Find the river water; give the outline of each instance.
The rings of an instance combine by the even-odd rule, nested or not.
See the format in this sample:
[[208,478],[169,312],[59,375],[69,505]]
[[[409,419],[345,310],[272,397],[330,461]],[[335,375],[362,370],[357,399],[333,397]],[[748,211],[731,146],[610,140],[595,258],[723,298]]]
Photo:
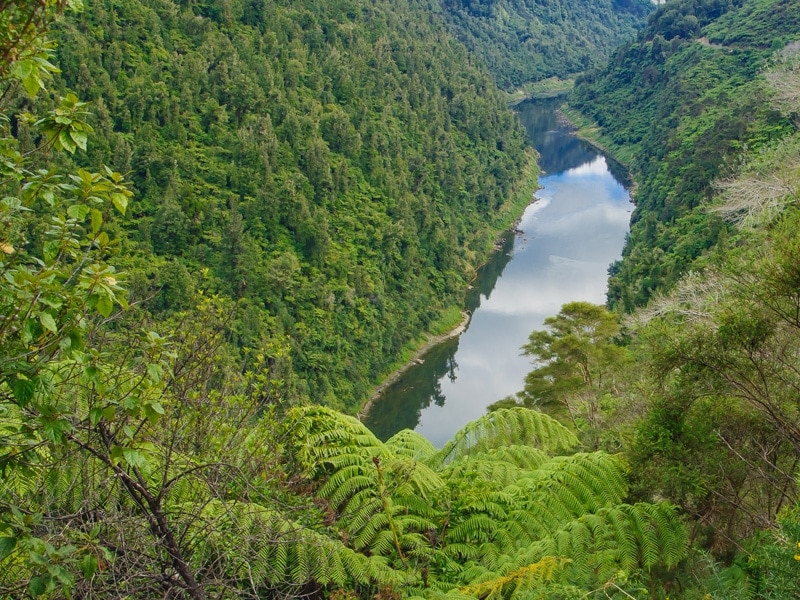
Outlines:
[[580,300],[604,304],[609,264],[620,257],[633,208],[622,168],[577,138],[556,117],[557,99],[526,102],[518,107],[518,114],[540,156],[541,177],[537,200],[528,207],[516,229],[503,237],[502,249],[481,269],[465,302],[473,316],[465,333],[434,348],[423,357],[424,363],[408,370],[373,405],[363,421],[380,438],[384,440],[403,428],[416,429],[439,448],[467,423],[483,415],[489,404],[520,391],[532,366],[530,360],[519,353],[531,331],[542,328],[545,317],[557,314],[564,303]]

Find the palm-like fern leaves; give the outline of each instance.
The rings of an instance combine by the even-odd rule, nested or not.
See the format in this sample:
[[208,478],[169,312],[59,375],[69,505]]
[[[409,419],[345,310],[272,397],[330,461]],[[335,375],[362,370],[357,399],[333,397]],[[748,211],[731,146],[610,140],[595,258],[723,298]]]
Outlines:
[[395,438],[395,446],[401,449],[396,455],[389,444],[384,445],[367,429],[356,420],[322,407],[305,407],[292,410],[287,421],[294,438],[300,431],[307,440],[294,442],[296,460],[301,464],[315,457],[319,463],[309,465],[311,473],[321,473],[320,468],[324,466],[330,475],[319,488],[318,495],[329,502],[337,517],[337,525],[353,548],[360,551],[367,550],[374,555],[391,556],[405,564],[407,554],[416,556],[425,553],[430,546],[424,534],[435,526],[433,519],[435,511],[432,499],[443,486],[442,478],[427,466],[405,455],[428,449],[411,435]]
[[387,447],[398,456],[405,456],[420,461],[424,461],[436,454],[437,449],[427,438],[416,432],[408,429],[404,429],[397,433],[385,442],[385,446]]
[[[523,598],[534,592],[545,595],[549,586],[586,588],[619,571],[630,573],[661,563],[669,567],[681,559],[686,547],[686,533],[673,509],[665,505],[623,505],[627,490],[624,464],[616,457],[601,452],[553,457],[553,453],[576,446],[577,440],[567,429],[543,414],[520,408],[493,412],[464,428],[439,452],[417,434],[402,431],[384,445],[356,421],[321,407],[294,409],[286,421],[293,464],[317,483],[317,495],[332,507],[340,539],[354,552],[385,559],[383,565],[393,573],[404,572],[405,582],[395,589],[405,596],[488,597]],[[357,573],[346,572],[347,577],[355,582]],[[371,572],[370,581],[377,581],[377,572]]]
[[495,448],[512,445],[529,445],[548,453],[569,449],[577,445],[578,440],[569,430],[554,419],[543,413],[522,408],[511,408],[494,411],[468,424],[457,433],[430,461],[432,465],[445,465],[470,453],[483,452]]
[[213,500],[204,507],[200,519],[194,519],[187,535],[196,539],[193,557],[194,565],[199,572],[214,570],[221,579],[233,582],[247,581],[249,587],[296,585],[312,582],[342,586],[355,584],[404,585],[410,583],[407,575],[391,568],[384,557],[379,555],[368,556],[347,548],[342,542],[293,521],[276,511],[253,503]]

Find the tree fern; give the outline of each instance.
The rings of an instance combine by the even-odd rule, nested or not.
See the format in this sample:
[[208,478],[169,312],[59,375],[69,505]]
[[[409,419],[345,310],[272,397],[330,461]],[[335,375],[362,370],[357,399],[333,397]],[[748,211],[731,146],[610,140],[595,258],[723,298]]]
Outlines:
[[[603,452],[551,456],[576,444],[574,435],[549,417],[526,409],[499,410],[469,425],[439,452],[432,453],[430,446],[416,434],[405,431],[383,445],[356,422],[323,408],[295,409],[286,423],[294,465],[317,484],[317,495],[331,504],[338,536],[334,542],[350,548],[338,556],[349,581],[394,580],[403,596],[523,598],[535,593],[547,598],[547,589],[585,588],[619,572],[631,573],[660,564],[670,568],[684,555],[687,536],[672,508],[665,505],[622,505],[627,489],[624,462]],[[295,582],[301,575],[337,582],[341,579],[326,574],[333,566],[315,567],[308,557],[289,561],[295,569],[287,575]],[[364,572],[354,572],[352,552],[369,558],[369,563],[357,563]]]
[[549,453],[569,449],[577,445],[578,441],[574,435],[556,420],[540,412],[519,407],[494,411],[468,424],[456,433],[454,437],[434,456],[428,461],[432,466],[445,465],[467,454],[486,451],[508,445],[523,444],[533,446]]
[[395,434],[385,442],[385,446],[397,456],[403,456],[417,460],[423,461],[437,453],[437,448],[425,437],[413,430],[405,429]]
[[619,503],[627,493],[627,484],[624,478],[624,465],[614,456],[601,452],[555,457],[521,476],[516,484],[529,498],[546,503],[549,498],[554,498],[571,510],[575,516],[605,505]]
[[520,558],[521,562],[534,561],[546,556],[558,556],[571,559],[571,582],[583,581],[591,574],[597,580],[611,577],[616,570],[631,571],[639,567],[650,568],[658,564],[673,568],[686,555],[687,533],[674,508],[666,504],[621,504],[617,506],[601,509],[595,513],[587,514],[567,523],[549,536],[531,545]]
[[526,596],[533,590],[540,588],[545,584],[553,579],[557,571],[568,561],[552,557],[546,557],[536,562],[519,568],[506,574],[484,582],[473,584],[459,589],[458,591],[468,596],[487,599]]
[[349,465],[360,465],[364,459],[388,453],[383,444],[357,419],[325,407],[313,405],[293,408],[282,423],[291,445],[292,457],[301,467],[306,475],[312,478],[320,474],[322,469],[329,468],[339,469]]
[[394,570],[381,557],[370,557],[350,549],[339,540],[321,534],[289,519],[274,510],[250,503],[227,502],[216,500],[207,504],[203,511],[204,522],[214,522],[214,527],[204,527],[195,532],[196,520],[187,535],[195,535],[200,542],[196,545],[193,559],[198,570],[202,571],[205,565],[215,564],[217,570],[226,568],[231,578],[248,577],[257,579],[256,584],[278,584],[282,583],[303,584],[308,582],[346,584],[400,585],[409,583],[408,577]]

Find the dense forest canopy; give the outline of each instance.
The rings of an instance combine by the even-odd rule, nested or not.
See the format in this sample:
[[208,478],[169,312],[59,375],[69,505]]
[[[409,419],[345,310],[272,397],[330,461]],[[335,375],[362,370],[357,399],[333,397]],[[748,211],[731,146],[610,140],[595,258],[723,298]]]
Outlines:
[[201,2],[87,0],[80,16],[61,20],[51,35],[59,47],[53,91],[74,90],[82,100],[91,101],[96,142],[74,157],[78,165],[95,168],[104,163],[129,176],[138,194],[124,222],[123,250],[115,260],[126,271],[133,300],[144,300],[159,320],[191,306],[198,292],[237,300],[237,316],[231,330],[235,347],[256,349],[289,337],[298,395],[353,411],[362,403],[377,380],[396,361],[405,345],[425,331],[448,309],[458,310],[469,274],[491,246],[492,232],[512,222],[511,199],[527,196],[513,186],[534,168],[520,127],[485,73],[447,33],[436,3],[345,0],[334,2],[213,1]]
[[446,32],[441,6],[431,1],[235,2],[8,0],[0,12],[0,594],[10,598],[328,598],[333,600],[593,598],[784,599],[800,596],[798,458],[800,454],[800,242],[800,49],[796,0],[673,0],[658,8],[637,40],[619,50],[607,69],[586,74],[571,98],[573,117],[594,120],[601,141],[629,163],[638,182],[636,218],[624,259],[612,269],[610,301],[632,315],[581,302],[567,303],[522,350],[535,361],[524,391],[458,432],[440,451],[411,430],[381,442],[357,420],[320,403],[353,407],[405,343],[460,300],[464,280],[499,228],[528,200],[535,172],[519,128],[477,60]]
[[634,37],[636,30],[644,24],[647,14],[654,8],[650,0],[443,0],[442,4],[448,24],[455,35],[476,56],[486,64],[501,89],[511,91],[523,84],[552,77],[564,78],[604,64],[611,53],[620,43]]
[[633,498],[675,501],[689,518],[691,550],[681,569],[682,598],[787,598],[800,596],[797,543],[800,532],[798,481],[798,295],[798,242],[800,71],[800,3],[789,0],[676,0],[660,5],[636,41],[621,47],[606,68],[579,79],[567,110],[588,135],[628,163],[636,179],[634,221],[622,260],[610,269],[609,305],[631,314],[620,322],[599,307],[566,304],[559,315],[548,320],[546,331],[532,333],[526,351],[537,361],[516,403],[567,415],[587,446],[621,450],[631,463]]
[[[733,173],[741,151],[757,152],[793,130],[789,117],[772,109],[762,72],[775,50],[800,37],[797,21],[800,5],[795,1],[679,0],[660,5],[636,41],[621,47],[606,68],[581,77],[568,102],[599,126],[600,142],[630,167],[637,181],[636,209],[623,260],[612,268],[608,302],[628,310],[645,303],[655,290],[670,287],[700,254],[715,244],[727,227],[703,208],[714,192],[714,183]],[[744,31],[760,32],[751,36]]]

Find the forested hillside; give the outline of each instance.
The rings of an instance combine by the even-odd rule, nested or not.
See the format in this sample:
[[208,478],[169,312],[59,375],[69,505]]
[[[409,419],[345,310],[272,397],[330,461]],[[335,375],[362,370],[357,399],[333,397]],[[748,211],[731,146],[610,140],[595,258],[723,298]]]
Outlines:
[[160,321],[194,305],[198,294],[219,295],[237,301],[230,334],[235,353],[289,340],[297,395],[349,410],[356,410],[380,375],[397,361],[403,347],[447,313],[452,327],[469,274],[491,246],[493,232],[514,220],[509,201],[527,196],[513,185],[521,179],[529,192],[535,181],[520,126],[504,106],[490,79],[447,33],[436,3],[347,0],[332,2],[215,1],[182,3],[165,0],[87,0],[81,13],[62,20],[52,34],[59,47],[55,62],[61,71],[50,87],[59,94],[68,89],[92,104],[88,120],[95,132],[87,152],[75,152],[74,163],[95,169],[104,163],[129,176],[136,194],[120,227],[124,230],[115,262],[125,272],[131,296]]
[[485,62],[501,88],[510,91],[523,84],[552,77],[564,78],[586,70],[604,65],[612,51],[622,42],[633,38],[637,29],[641,27],[653,6],[650,0],[442,0],[449,27],[470,51]]
[[633,499],[673,501],[687,518],[690,546],[687,559],[668,577],[672,598],[799,598],[800,495],[798,491],[800,332],[798,213],[800,198],[800,2],[783,0],[671,1],[659,7],[637,41],[622,47],[607,68],[579,80],[570,100],[569,115],[583,126],[582,131],[629,163],[636,179],[634,225],[622,261],[612,268],[609,302],[617,311],[577,302],[565,305],[559,314],[546,320],[546,330],[532,333],[524,350],[535,362],[517,402],[553,414],[571,426],[586,447],[621,452],[630,463]]
[[34,598],[449,599],[785,599],[799,597],[800,316],[800,53],[797,0],[673,0],[660,7],[637,41],[621,49],[606,71],[586,75],[571,98],[599,139],[630,164],[638,183],[636,220],[623,262],[614,267],[611,301],[632,315],[581,302],[566,304],[522,350],[537,362],[519,396],[462,429],[440,450],[410,430],[381,443],[361,422],[319,402],[352,407],[406,342],[460,300],[467,273],[492,241],[486,232],[511,218],[515,191],[524,204],[535,181],[522,136],[487,76],[446,32],[440,6],[428,0],[308,2],[87,2],[82,13],[76,0],[9,0],[0,14],[0,598]]
[[592,135],[631,168],[638,185],[635,196],[637,206],[623,260],[613,268],[608,301],[629,310],[646,302],[656,289],[669,288],[701,253],[714,245],[727,227],[702,207],[714,193],[714,183],[734,173],[742,152],[757,153],[793,130],[788,117],[772,109],[762,73],[776,50],[800,38],[800,3],[795,1],[715,0],[679,0],[660,5],[637,40],[620,49],[606,68],[581,78],[568,102],[600,128]]
[[[578,440],[563,426],[541,413],[515,408],[472,423],[440,452],[408,430],[384,445],[355,419],[316,404],[297,407],[291,356],[308,352],[301,334],[321,335],[327,315],[348,314],[355,329],[370,323],[354,319],[364,292],[369,306],[388,302],[384,286],[402,287],[393,321],[409,329],[415,321],[413,286],[446,286],[428,298],[432,313],[452,282],[436,283],[482,248],[469,225],[484,222],[504,204],[502,194],[525,159],[517,128],[506,112],[490,111],[495,98],[478,72],[446,67],[425,53],[392,55],[398,15],[385,5],[366,3],[326,23],[338,41],[316,56],[296,38],[316,35],[311,11],[277,8],[251,28],[235,21],[237,7],[134,3],[94,5],[86,19],[71,15],[54,30],[64,53],[60,76],[46,33],[57,15],[77,3],[15,0],[0,10],[0,186],[0,596],[11,598],[337,598],[464,597],[592,594],[595,589],[638,590],[657,584],[648,571],[673,568],[686,552],[686,530],[670,503],[628,503],[625,463],[609,453],[574,453]],[[274,321],[256,310],[277,296],[312,321],[303,325],[277,310]],[[357,57],[333,84],[312,66],[350,54]],[[450,158],[457,164],[446,173],[464,192],[451,207],[438,172]],[[447,234],[465,243],[426,255],[434,236]],[[368,80],[346,81],[374,63],[382,69]],[[68,82],[95,100],[91,107],[65,88]],[[337,104],[337,92],[360,110],[352,113]],[[388,37],[361,41],[371,27]],[[304,293],[324,294],[308,307]],[[132,181],[103,163],[129,170]],[[434,78],[439,68],[454,79]],[[258,73],[261,87],[247,84]]]

